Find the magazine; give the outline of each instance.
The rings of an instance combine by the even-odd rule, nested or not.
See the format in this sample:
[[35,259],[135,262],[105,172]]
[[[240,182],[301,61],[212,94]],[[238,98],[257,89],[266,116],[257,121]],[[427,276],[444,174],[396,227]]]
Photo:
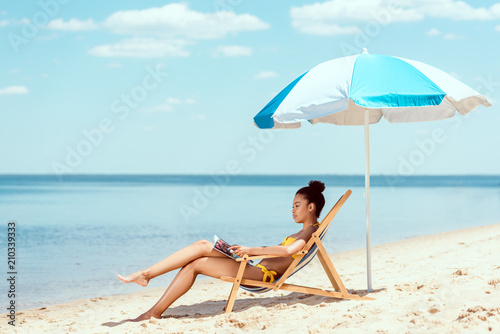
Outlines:
[[[222,239],[221,239],[216,235],[214,235],[214,249],[225,255],[230,258],[234,259],[241,258],[233,252],[235,251],[228,249],[232,246]],[[253,261],[249,259],[248,263],[253,263]]]

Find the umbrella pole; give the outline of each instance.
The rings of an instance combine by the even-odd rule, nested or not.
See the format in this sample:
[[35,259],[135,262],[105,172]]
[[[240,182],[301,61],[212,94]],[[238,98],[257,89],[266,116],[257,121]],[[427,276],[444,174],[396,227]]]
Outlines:
[[370,179],[369,156],[369,110],[365,108],[364,115],[365,143],[365,204],[366,210],[365,214],[366,220],[366,240],[367,262],[367,292],[372,292],[371,269],[371,243],[370,210]]

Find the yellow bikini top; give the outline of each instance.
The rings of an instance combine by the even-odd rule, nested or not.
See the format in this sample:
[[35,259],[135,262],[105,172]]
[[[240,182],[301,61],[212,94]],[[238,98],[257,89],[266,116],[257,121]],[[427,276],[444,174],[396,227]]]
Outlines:
[[[296,242],[296,239],[292,237],[286,236],[288,237],[285,237],[281,245],[286,246],[294,242],[295,240]],[[320,224],[321,223],[317,223],[312,226],[319,226]],[[298,256],[296,255],[292,255],[293,258],[295,258]]]

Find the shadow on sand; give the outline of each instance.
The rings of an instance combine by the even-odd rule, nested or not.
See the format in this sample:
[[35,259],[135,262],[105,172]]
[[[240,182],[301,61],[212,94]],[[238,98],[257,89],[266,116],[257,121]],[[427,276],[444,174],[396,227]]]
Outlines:
[[[345,300],[329,297],[293,292],[284,296],[275,296],[255,298],[247,293],[240,295],[240,298],[236,300],[232,313],[237,313],[242,312],[255,306],[259,306],[267,308],[272,308],[279,304],[285,304],[289,307],[296,304],[312,306],[318,305],[324,303],[329,304],[342,302]],[[211,317],[222,314],[228,300],[219,300],[217,301],[207,301],[190,305],[182,305],[167,309],[167,315],[162,315],[162,319],[172,318],[193,319]],[[102,323],[101,326],[114,327],[120,325],[129,321],[129,318],[118,322],[110,322]],[[366,290],[354,290],[348,289],[349,293],[364,297],[368,294]],[[370,292],[370,294],[377,293],[386,289],[377,289]]]

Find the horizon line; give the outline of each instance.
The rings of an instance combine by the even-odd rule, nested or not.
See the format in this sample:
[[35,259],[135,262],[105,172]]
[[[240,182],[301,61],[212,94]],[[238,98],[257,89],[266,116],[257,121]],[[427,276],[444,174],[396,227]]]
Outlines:
[[[264,174],[259,173],[255,174],[245,173],[234,174],[226,173],[223,174],[219,173],[78,173],[64,174],[60,175],[51,173],[0,173],[0,177],[3,176],[53,176],[57,177],[76,176],[203,176],[226,175],[234,177],[241,176],[360,176],[364,177],[366,174],[346,174],[340,173],[336,174],[322,173],[284,174],[278,174],[274,173]],[[450,176],[500,176],[500,173],[496,174],[418,174],[406,175],[395,173],[393,174],[370,174],[370,177],[379,176],[397,176],[405,178],[405,177]]]

